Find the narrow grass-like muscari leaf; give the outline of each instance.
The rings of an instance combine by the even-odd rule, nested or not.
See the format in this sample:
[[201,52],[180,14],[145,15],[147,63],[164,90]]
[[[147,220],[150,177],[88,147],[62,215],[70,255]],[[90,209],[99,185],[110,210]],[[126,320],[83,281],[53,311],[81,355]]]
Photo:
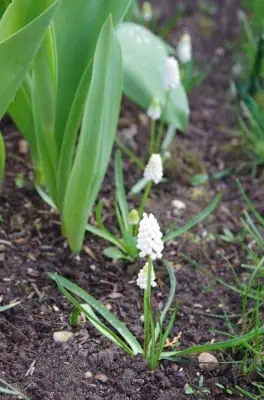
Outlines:
[[11,385],[9,384],[4,380],[0,378],[0,384],[5,386],[0,386],[0,393],[7,394],[18,397],[18,398],[26,400],[30,400],[30,399],[18,390]]
[[104,335],[109,339],[119,346],[125,351],[132,356],[134,354],[130,347],[113,331],[106,326],[105,324],[100,321],[91,308],[88,304],[81,304],[71,295],[69,291],[67,291],[63,285],[62,286],[59,277],[56,282],[59,288],[66,298],[72,303],[75,308],[72,317],[74,314],[74,327],[75,325],[77,315],[76,310],[80,313],[84,313],[90,322]]
[[91,307],[100,315],[111,325],[112,325],[117,332],[122,336],[124,340],[128,343],[134,354],[142,353],[142,348],[141,346],[135,337],[121,321],[117,318],[110,312],[99,302],[85,291],[75,284],[64,278],[53,273],[48,275],[59,284],[63,286],[63,288],[75,295],[79,297]]
[[[126,22],[121,24],[117,32],[121,45],[124,62],[124,93],[127,96],[145,109],[148,108],[152,100],[156,97],[160,99],[162,105],[164,106],[166,96],[166,92],[163,88],[162,79],[162,75],[165,61],[168,56],[168,52],[165,43],[157,36],[147,29],[134,23],[130,23]],[[189,111],[187,96],[181,84],[179,87],[171,92],[171,93],[165,116],[165,120],[181,130],[185,129],[188,123]]]
[[124,252],[126,253],[126,248],[124,244],[118,239],[117,239],[115,235],[111,234],[108,230],[98,228],[90,224],[87,224],[86,226],[86,230],[91,233],[113,244],[119,248]]
[[0,134],[0,188],[4,177],[5,165],[5,146],[3,137],[1,131]]
[[6,10],[0,22],[0,114],[0,118],[2,117],[15,95],[24,78],[27,71],[32,60],[35,56],[41,45],[44,34],[49,25],[58,4],[57,0],[49,2],[37,2],[34,0],[14,0]]
[[176,282],[175,273],[169,262],[166,260],[164,260],[164,264],[166,267],[169,275],[170,285],[170,289],[168,299],[161,314],[159,319],[159,323],[156,324],[155,333],[155,339],[156,341],[159,334],[160,330],[160,329],[168,311],[174,301],[176,289]]
[[175,238],[179,236],[188,231],[197,225],[202,221],[209,216],[218,205],[220,201],[221,197],[221,195],[217,195],[214,199],[201,213],[197,215],[182,227],[176,229],[169,232],[163,237],[163,241],[166,242]]
[[182,350],[175,351],[169,352],[162,352],[160,359],[166,359],[175,360],[180,357],[186,356],[191,354],[209,351],[221,351],[230,348],[238,347],[243,346],[249,342],[253,340],[258,336],[264,334],[264,325],[258,329],[251,330],[248,334],[241,336],[237,337],[233,339],[221,342],[214,343],[210,343],[202,345],[195,346]]
[[0,306],[0,312],[2,312],[14,307],[17,305],[21,303],[21,301],[16,301],[16,302],[8,304],[4,306]]
[[104,25],[99,36],[95,52],[92,77],[88,95],[85,106],[82,126],[73,167],[69,178],[63,206],[63,228],[73,252],[77,253],[80,251],[88,218],[105,174],[112,148],[116,131],[120,105],[123,80],[123,70],[120,47],[113,28],[112,20],[110,17]]
[[128,257],[121,251],[117,248],[113,247],[108,247],[104,249],[103,253],[105,256],[115,260],[123,259],[127,259]]

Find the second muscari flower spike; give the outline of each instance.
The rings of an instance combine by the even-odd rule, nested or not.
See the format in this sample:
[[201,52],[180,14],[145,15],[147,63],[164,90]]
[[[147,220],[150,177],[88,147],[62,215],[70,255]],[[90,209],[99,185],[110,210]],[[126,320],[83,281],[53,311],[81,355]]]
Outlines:
[[148,109],[147,113],[148,117],[154,121],[159,120],[161,116],[161,109],[160,102],[158,98],[154,98],[151,103]]
[[158,259],[162,258],[162,253],[164,245],[162,238],[162,233],[159,226],[158,222],[153,214],[149,214],[144,213],[139,225],[139,230],[137,238],[137,247],[140,251],[139,255],[141,258],[150,256],[152,260]]
[[[140,271],[138,275],[137,281],[137,285],[142,289],[146,290],[147,289],[148,277],[148,272],[149,264],[148,261]],[[152,287],[156,287],[155,276],[153,265],[151,263],[151,285]]]
[[168,90],[172,90],[177,88],[180,84],[180,73],[178,61],[173,57],[168,57],[165,62],[163,72],[163,85],[164,89]]
[[188,33],[184,33],[181,37],[177,47],[177,56],[180,62],[180,63],[184,64],[190,62],[192,59],[192,46],[191,37]]
[[144,178],[146,182],[152,181],[156,184],[160,183],[162,179],[163,175],[163,167],[162,160],[160,154],[152,154],[146,167],[144,173]]

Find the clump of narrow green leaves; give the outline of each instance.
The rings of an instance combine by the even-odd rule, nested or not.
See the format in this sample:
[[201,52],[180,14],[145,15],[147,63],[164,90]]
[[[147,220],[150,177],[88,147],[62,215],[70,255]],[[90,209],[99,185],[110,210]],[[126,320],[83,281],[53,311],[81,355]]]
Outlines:
[[[114,247],[107,247],[104,251],[105,255],[113,259],[123,259],[129,261],[135,261],[138,257],[138,251],[136,243],[136,237],[138,229],[138,224],[144,210],[144,205],[149,194],[148,185],[146,188],[141,200],[141,204],[139,209],[129,209],[127,198],[124,185],[123,167],[122,162],[121,153],[118,151],[115,156],[115,184],[116,188],[115,201],[115,212],[117,224],[116,228],[120,235],[120,236],[110,231],[104,224],[102,215],[103,207],[103,203],[101,200],[97,205],[95,214],[97,226],[88,223],[86,226],[87,231],[101,238],[114,245]],[[194,217],[182,227],[174,228],[167,232],[163,238],[164,242],[165,243],[183,234],[197,225],[210,215],[218,205],[220,200],[219,194],[202,212]],[[134,214],[134,221],[132,218]]]
[[[50,276],[57,284],[60,290],[73,305],[74,309],[71,315],[71,324],[75,327],[78,323],[78,318],[81,312],[85,315],[87,319],[99,332],[121,348],[130,355],[134,356],[141,353],[149,361],[151,369],[155,369],[160,359],[162,359],[162,352],[165,344],[175,320],[177,309],[176,305],[170,319],[170,321],[165,330],[163,330],[163,323],[172,304],[175,296],[176,284],[175,274],[168,262],[164,262],[168,271],[170,280],[170,290],[167,302],[163,310],[157,319],[156,323],[154,323],[150,300],[151,293],[149,281],[147,292],[145,290],[145,307],[144,318],[148,319],[149,323],[147,331],[149,333],[145,337],[145,342],[142,347],[132,332],[129,331],[125,324],[116,317],[99,302],[97,300],[75,284],[57,274],[50,274]],[[76,297],[81,299],[83,303],[79,303]]]

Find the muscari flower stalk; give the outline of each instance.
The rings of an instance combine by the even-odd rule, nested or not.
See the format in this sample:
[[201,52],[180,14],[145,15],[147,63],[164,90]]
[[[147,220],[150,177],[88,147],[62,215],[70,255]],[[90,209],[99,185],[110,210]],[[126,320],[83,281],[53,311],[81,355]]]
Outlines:
[[178,44],[177,49],[177,56],[180,62],[180,63],[184,64],[190,62],[192,59],[192,44],[191,37],[188,33],[184,33],[186,34],[183,34]]
[[161,116],[161,109],[160,102],[158,98],[154,98],[151,103],[148,109],[147,114],[150,119],[154,121],[159,120]]
[[[148,277],[148,272],[149,264],[148,261],[140,271],[138,275],[137,281],[137,285],[142,289],[146,290],[147,289]],[[155,276],[153,265],[151,263],[151,279],[150,283],[152,287],[156,287]]]
[[137,238],[137,247],[140,251],[139,255],[141,258],[150,256],[151,260],[159,259],[162,258],[162,253],[164,246],[162,239],[162,233],[159,226],[158,222],[153,214],[149,214],[144,213],[139,225],[139,230]]
[[153,13],[152,6],[149,2],[145,1],[142,6],[142,15],[143,19],[145,22],[149,22],[151,21],[153,17]]
[[162,179],[163,175],[163,167],[162,160],[160,154],[152,154],[146,167],[144,173],[144,178],[146,182],[148,182],[152,181],[156,184],[160,183]]
[[168,57],[165,62],[164,68],[163,71],[163,85],[164,89],[168,90],[172,90],[177,88],[179,86],[180,82],[180,73],[178,61],[173,57]]

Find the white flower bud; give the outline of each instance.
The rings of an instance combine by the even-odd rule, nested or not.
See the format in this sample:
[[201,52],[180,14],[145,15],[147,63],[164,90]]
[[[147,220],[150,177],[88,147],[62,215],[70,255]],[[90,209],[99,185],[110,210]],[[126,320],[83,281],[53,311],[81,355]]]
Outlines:
[[147,114],[149,117],[150,118],[155,121],[156,120],[160,119],[161,115],[161,108],[159,99],[155,98],[154,98],[151,103],[148,109]]
[[139,255],[141,258],[145,257],[150,256],[153,261],[158,258],[162,258],[162,253],[164,246],[162,239],[162,234],[158,223],[156,219],[153,214],[148,214],[144,213],[139,225],[139,230],[137,238],[137,247],[140,251]]
[[179,86],[180,82],[180,74],[178,61],[173,57],[168,57],[165,62],[163,73],[163,86],[166,90],[170,90],[175,89]]
[[[142,289],[146,290],[147,289],[148,275],[148,267],[149,269],[148,261],[140,271],[138,275],[137,281],[137,285]],[[156,287],[155,276],[153,265],[151,265],[152,269],[151,274],[151,285],[152,287]]]
[[146,182],[152,181],[156,184],[160,183],[162,179],[163,175],[163,169],[162,160],[160,154],[152,154],[146,167],[144,173],[144,178]]
[[134,209],[130,211],[128,215],[128,223],[131,225],[137,225],[139,222],[139,214],[137,210],[135,209]]
[[142,6],[142,15],[143,19],[145,22],[149,22],[151,21],[153,17],[153,13],[152,6],[149,2],[145,1]]
[[183,34],[178,44],[177,49],[177,56],[180,62],[183,64],[190,62],[192,59],[192,46],[191,37],[188,33],[184,33],[186,34]]

